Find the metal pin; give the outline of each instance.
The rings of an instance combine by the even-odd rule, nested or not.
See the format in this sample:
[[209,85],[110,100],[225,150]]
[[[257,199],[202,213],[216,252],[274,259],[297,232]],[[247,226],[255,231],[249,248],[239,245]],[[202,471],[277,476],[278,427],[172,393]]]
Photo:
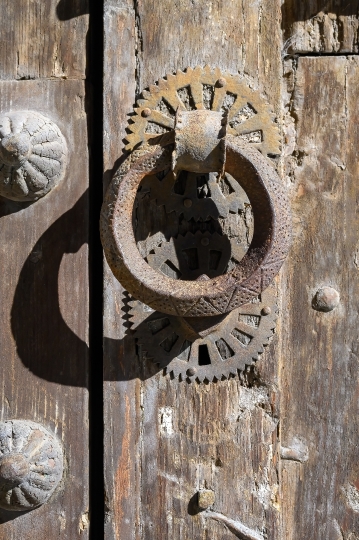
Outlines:
[[220,87],[224,87],[227,83],[226,79],[224,77],[220,77],[217,81],[217,86]]

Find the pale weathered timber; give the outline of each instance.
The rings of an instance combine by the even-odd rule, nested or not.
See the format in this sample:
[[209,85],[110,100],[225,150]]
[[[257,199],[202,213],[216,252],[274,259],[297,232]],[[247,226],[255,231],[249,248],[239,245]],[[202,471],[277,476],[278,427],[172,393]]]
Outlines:
[[[270,538],[279,539],[277,426],[278,404],[275,353],[276,337],[257,366],[257,371],[251,369],[240,377],[208,384],[186,383],[166,376],[141,354],[128,327],[128,297],[106,268],[104,329],[105,423],[106,540],[147,540],[191,538],[218,538],[232,540],[235,534],[224,523],[235,523],[238,530],[254,531],[258,538],[266,532]],[[276,113],[280,111],[280,3],[271,1],[259,3],[235,1],[228,9],[228,3],[180,1],[136,2],[135,7],[130,2],[110,0],[105,6],[105,68],[104,89],[105,185],[115,164],[120,159],[128,116],[140,91],[167,74],[186,67],[209,64],[234,73],[240,71],[252,77],[254,86],[263,91]],[[136,238],[143,242],[153,232],[166,231],[166,235],[179,235],[178,220],[146,196],[136,211]],[[215,492],[214,514],[224,516],[222,522],[198,512],[196,495],[200,489],[209,489]],[[239,214],[220,221],[224,230],[238,231],[243,225],[243,216]]]
[[[303,446],[307,461],[282,461],[281,484],[281,502],[283,525],[282,537],[286,540],[300,540],[307,538],[338,540],[356,540],[359,536],[359,515],[358,511],[359,489],[358,446],[359,434],[358,379],[359,375],[358,350],[359,273],[358,208],[358,106],[359,61],[357,57],[299,58],[298,65],[293,64],[294,86],[292,96],[292,115],[295,120],[295,138],[292,155],[286,159],[288,184],[292,193],[295,240],[283,282],[282,302],[283,307],[281,386],[281,438],[283,447]],[[318,312],[315,297],[325,286],[337,291],[332,309]]]
[[88,537],[88,343],[88,262],[87,258],[88,224],[87,122],[84,110],[85,86],[83,81],[36,80],[32,81],[0,81],[1,113],[25,109],[37,111],[51,119],[59,126],[68,146],[68,161],[65,176],[51,192],[35,203],[21,203],[0,198],[0,216],[1,229],[0,254],[1,278],[0,282],[1,400],[1,420],[24,419],[40,423],[58,438],[64,449],[64,477],[49,501],[41,507],[26,513],[0,511],[0,540],[64,538],[71,540]]
[[[122,316],[123,290],[105,263],[104,294],[104,372],[106,396],[104,400],[104,439],[105,501],[106,514],[105,523],[105,537],[116,539],[122,537],[131,540],[136,536],[136,525],[139,521],[139,499],[138,482],[134,473],[136,464],[133,458],[137,454],[140,443],[138,433],[141,412],[139,399],[141,390],[141,383],[139,379],[130,377],[129,372],[138,373],[133,342],[126,346]],[[137,38],[135,24],[135,15],[132,1],[128,0],[123,2],[112,1],[105,4],[104,19],[104,41],[105,45],[104,64],[104,189],[108,184],[114,164],[121,156],[124,136],[128,121],[128,115],[132,108],[135,97],[136,81],[136,58]]]
[[282,7],[282,22],[284,47],[283,54],[320,52],[332,54],[349,53],[357,53],[359,49],[359,5],[358,0],[311,0],[307,1],[289,0],[284,0]]
[[0,34],[1,57],[0,68],[0,79],[74,78],[79,79],[84,79],[86,75],[86,43],[88,28],[88,0],[2,0],[0,7],[0,16],[2,23]]

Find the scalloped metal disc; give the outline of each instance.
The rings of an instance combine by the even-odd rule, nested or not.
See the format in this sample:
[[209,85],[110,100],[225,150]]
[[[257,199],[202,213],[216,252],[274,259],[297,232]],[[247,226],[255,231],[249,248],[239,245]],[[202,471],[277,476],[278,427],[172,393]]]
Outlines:
[[188,68],[185,72],[179,71],[174,75],[169,73],[164,79],[160,79],[156,85],[151,85],[148,90],[143,91],[143,99],[138,100],[134,115],[129,126],[130,133],[126,138],[128,142],[126,149],[130,151],[154,138],[173,129],[176,109],[193,110],[205,109],[228,112],[228,122],[227,133],[238,136],[242,139],[258,148],[264,155],[278,155],[280,151],[280,138],[278,126],[275,122],[275,117],[266,101],[257,90],[251,88],[247,79],[237,74],[223,73],[217,68],[212,70],[209,66],[203,68],[199,66],[194,69]]
[[67,147],[66,142],[58,126],[50,119],[35,111],[16,111],[0,115],[0,195],[9,199],[22,202],[35,201],[44,196],[64,178],[67,160]]
[[228,314],[225,318],[209,335],[196,339],[192,338],[185,322],[181,318],[152,311],[139,301],[131,301],[130,319],[134,335],[146,356],[175,377],[186,378],[200,382],[218,380],[246,371],[246,367],[254,364],[274,333],[278,313],[274,288],[270,286],[256,302],[244,305]]
[[[155,363],[177,377],[210,381],[243,372],[256,361],[274,332],[278,312],[274,286],[270,286],[254,301],[238,308],[226,315],[218,325],[214,324],[211,332],[203,337],[198,337],[198,333],[191,327],[189,320],[155,311],[139,301],[131,299],[129,303],[129,318],[134,335],[143,352]],[[215,276],[224,272],[231,255],[231,244],[227,238],[216,233],[198,231],[173,238],[152,249],[146,258],[151,267],[177,279],[201,279]],[[217,254],[216,270],[209,256],[214,252]],[[207,319],[207,324],[211,325],[214,318]],[[190,258],[185,255],[186,251],[190,253]]]
[[7,510],[18,511],[30,510],[44,504],[51,496],[62,478],[63,472],[63,453],[59,442],[54,435],[41,425],[32,421],[16,420],[0,422],[0,507]]

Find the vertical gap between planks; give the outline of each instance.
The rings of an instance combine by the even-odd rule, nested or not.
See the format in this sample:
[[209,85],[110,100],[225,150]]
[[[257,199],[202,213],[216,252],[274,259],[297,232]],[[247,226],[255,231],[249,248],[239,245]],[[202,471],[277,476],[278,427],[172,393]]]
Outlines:
[[104,540],[104,488],[103,415],[103,352],[102,348],[103,330],[102,312],[103,298],[103,263],[102,250],[99,231],[99,219],[103,195],[102,179],[103,171],[103,38],[103,12],[104,8],[103,0],[89,0],[89,10],[90,14],[87,53],[87,109],[89,128],[89,147],[90,187],[89,195],[90,203],[89,229],[90,273],[90,324],[89,328],[90,362],[89,396],[90,462],[89,478],[90,490],[90,540]]

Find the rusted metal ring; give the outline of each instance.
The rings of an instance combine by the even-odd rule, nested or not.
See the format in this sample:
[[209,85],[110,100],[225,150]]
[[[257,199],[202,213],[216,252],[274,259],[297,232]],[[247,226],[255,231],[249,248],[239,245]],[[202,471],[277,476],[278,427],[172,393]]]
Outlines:
[[115,276],[131,295],[160,312],[187,317],[212,316],[228,312],[250,301],[264,290],[271,282],[280,269],[288,253],[291,241],[291,219],[289,205],[284,187],[270,162],[257,151],[234,137],[227,136],[226,171],[235,178],[246,192],[252,206],[254,217],[254,232],[251,244],[244,258],[229,272],[213,279],[202,281],[183,281],[170,278],[153,270],[141,256],[138,250],[132,226],[132,213],[138,187],[144,176],[157,173],[171,166],[171,156],[173,145],[163,146],[159,145],[154,152],[146,154],[134,162],[117,187],[109,220],[109,232],[111,239],[104,242],[107,259]]

